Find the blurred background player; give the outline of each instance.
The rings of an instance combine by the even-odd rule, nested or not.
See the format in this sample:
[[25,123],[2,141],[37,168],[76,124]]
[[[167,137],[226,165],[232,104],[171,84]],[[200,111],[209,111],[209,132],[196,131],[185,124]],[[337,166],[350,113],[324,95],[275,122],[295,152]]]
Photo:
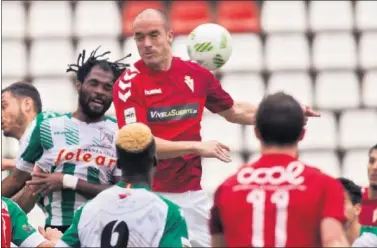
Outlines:
[[346,207],[346,212],[347,222],[345,226],[346,234],[349,243],[356,247],[377,247],[377,227],[367,226],[362,226],[359,221],[359,216],[361,211],[361,207],[362,197],[361,187],[357,185],[352,181],[343,177],[338,179],[342,184],[345,192],[344,196]]
[[[37,89],[32,84],[20,82],[16,82],[3,89],[1,95],[1,128],[5,137],[11,137],[17,139],[19,142],[24,136],[25,131],[34,118],[42,111],[42,104],[40,95]],[[15,166],[15,161],[11,159],[6,159],[2,158],[2,170],[12,170]]]
[[72,226],[65,232],[60,242],[57,243],[57,247],[173,247],[190,247],[186,222],[178,206],[170,201],[152,192],[151,188],[154,171],[157,164],[156,153],[156,144],[150,129],[145,124],[135,123],[122,128],[117,135],[116,141],[117,159],[117,167],[122,170],[122,180],[115,186],[102,192],[91,201],[84,205],[76,211]]
[[[96,55],[98,48],[90,54],[89,58],[85,62],[85,50],[79,56],[76,64],[70,65],[67,72],[74,71],[77,75],[76,85],[79,94],[77,110],[72,113],[61,115],[54,113],[40,113],[28,128],[29,135],[20,146],[21,147],[14,172],[2,182],[2,195],[11,197],[30,179],[30,175],[33,172],[33,180],[27,182],[28,185],[34,185],[38,186],[35,193],[44,196],[44,207],[47,213],[46,226],[56,228],[64,232],[72,222],[74,213],[77,208],[119,179],[121,172],[116,167],[116,156],[114,136],[118,129],[115,120],[104,115],[112,103],[112,91],[114,82],[128,66],[118,62],[109,62],[103,56],[111,52],[107,52],[100,55]],[[38,166],[44,173],[33,171],[34,163]]]
[[45,235],[54,239],[46,240],[44,236],[43,236],[29,224],[28,219],[26,215],[20,207],[14,202],[12,200],[5,197],[1,197],[2,202],[1,203],[1,247],[11,247],[11,242],[19,247],[53,247],[58,239],[58,234],[57,230],[49,228],[44,232]]
[[[32,84],[21,82],[17,82],[10,85],[2,90],[2,128],[4,136],[17,139],[19,143],[23,142],[22,140],[28,139],[29,133],[24,134],[29,125],[42,110],[42,103],[40,95],[37,89]],[[35,201],[37,197],[33,196],[32,188],[30,186],[26,186],[11,198],[28,214],[34,206],[28,203],[32,200]],[[15,167],[15,159],[6,159],[2,158],[2,170],[8,170],[10,174]]]
[[[201,246],[209,246],[210,240],[207,223],[210,204],[206,193],[202,190],[200,182],[202,174],[201,157],[213,157],[230,163],[229,150],[227,146],[216,141],[209,141],[201,142],[200,129],[200,124],[205,107],[211,111],[225,118],[228,122],[249,125],[254,124],[255,105],[245,102],[233,101],[230,95],[222,89],[220,83],[213,74],[196,63],[182,60],[172,55],[173,32],[170,28],[167,18],[161,11],[153,9],[145,9],[134,19],[133,26],[134,37],[141,60],[137,61],[131,69],[121,76],[114,87],[114,103],[119,127],[135,122],[142,122],[148,124],[156,138],[157,150],[159,161],[154,182],[153,189],[182,207],[187,220],[191,239]],[[307,116],[319,116],[309,108],[305,108]]]
[[315,168],[308,166],[297,160],[298,148],[298,142],[304,137],[304,115],[298,102],[292,97],[283,93],[276,93],[265,98],[259,106],[256,118],[255,133],[261,143],[262,156],[255,162],[242,166],[237,173],[228,179],[217,189],[211,214],[210,228],[212,235],[212,246],[219,247],[231,246],[235,247],[293,247],[348,246],[343,227],[345,221],[343,189],[338,181]]
[[368,171],[369,187],[363,188],[363,198],[361,211],[359,219],[362,225],[373,226],[377,226],[377,144],[370,148],[368,156],[369,156],[368,165]]

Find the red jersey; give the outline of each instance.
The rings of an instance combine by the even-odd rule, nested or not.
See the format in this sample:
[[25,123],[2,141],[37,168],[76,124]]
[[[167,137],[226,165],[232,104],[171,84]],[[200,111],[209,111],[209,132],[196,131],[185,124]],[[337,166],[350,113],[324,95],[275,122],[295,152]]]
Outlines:
[[258,161],[241,167],[236,174],[227,179],[217,190],[215,194],[214,205],[211,211],[210,229],[212,234],[223,234],[228,246],[239,247],[288,247],[292,246],[303,247],[321,247],[320,230],[321,220],[327,217],[334,218],[342,222],[346,222],[343,189],[341,184],[335,179],[321,172],[315,168],[305,165],[291,156],[279,154],[263,155]]
[[[116,112],[117,121],[120,129],[123,125],[135,122],[142,122],[149,126],[156,137],[172,141],[201,141],[200,124],[205,107],[214,113],[220,112],[229,109],[233,106],[233,100],[222,88],[219,81],[210,72],[194,62],[184,61],[174,56],[171,67],[168,71],[151,71],[141,60],[135,63],[135,67],[124,72],[114,85],[114,104]],[[177,193],[201,189],[200,183],[202,174],[201,157],[193,154],[172,159],[160,160],[156,170],[153,186],[153,191]]]
[[6,205],[2,203],[1,216],[1,247],[11,247],[12,233],[11,219]]
[[368,187],[364,187],[366,188],[363,188],[363,196],[361,214],[360,212],[359,218],[360,224],[366,226],[377,226],[377,199],[369,199],[368,191],[369,191]]

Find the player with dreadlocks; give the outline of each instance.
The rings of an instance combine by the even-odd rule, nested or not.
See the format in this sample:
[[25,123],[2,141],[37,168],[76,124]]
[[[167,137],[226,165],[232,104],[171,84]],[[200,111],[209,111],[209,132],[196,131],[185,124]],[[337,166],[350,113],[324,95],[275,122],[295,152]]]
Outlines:
[[[46,226],[56,228],[63,232],[71,225],[75,210],[81,205],[118,180],[121,173],[116,167],[115,135],[118,128],[115,120],[104,115],[112,103],[112,90],[114,82],[129,65],[119,62],[131,55],[114,62],[110,62],[104,56],[111,52],[96,55],[98,48],[90,54],[89,58],[85,62],[85,49],[79,56],[76,64],[70,64],[66,72],[75,72],[77,76],[76,85],[78,92],[78,108],[72,113],[61,114],[46,112],[40,113],[26,131],[31,135],[20,145],[20,151],[16,160],[16,169],[7,182],[2,184],[2,196],[11,197],[26,183],[36,187],[35,194],[43,197],[44,208],[47,214]],[[34,164],[38,167],[38,171],[33,171]]]

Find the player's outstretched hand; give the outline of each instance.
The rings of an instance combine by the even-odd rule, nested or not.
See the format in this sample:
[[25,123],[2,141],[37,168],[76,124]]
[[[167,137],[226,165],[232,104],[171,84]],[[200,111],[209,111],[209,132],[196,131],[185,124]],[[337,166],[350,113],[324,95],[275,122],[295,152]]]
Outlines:
[[39,225],[38,230],[43,237],[48,240],[56,242],[56,241],[60,240],[63,235],[63,233],[57,229],[55,228],[53,228],[47,227],[46,230],[42,227],[41,228]]
[[47,173],[33,172],[32,175],[32,180],[26,182],[27,185],[33,185],[37,186],[37,188],[34,193],[35,194],[39,194],[46,195],[49,193],[59,191],[63,189],[63,176],[65,176],[61,173]]
[[224,162],[231,162],[231,159],[229,154],[230,148],[227,146],[219,142],[215,141],[204,141],[199,144],[197,153],[203,157],[216,158]]
[[316,112],[310,107],[306,105],[302,105],[302,107],[305,117],[305,126],[307,122],[309,117],[319,117],[321,116],[320,113]]

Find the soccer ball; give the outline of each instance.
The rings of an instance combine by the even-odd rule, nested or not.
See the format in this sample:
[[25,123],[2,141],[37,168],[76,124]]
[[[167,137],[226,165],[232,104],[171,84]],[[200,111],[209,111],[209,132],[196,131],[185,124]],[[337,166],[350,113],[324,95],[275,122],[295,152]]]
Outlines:
[[191,60],[195,61],[205,68],[211,71],[217,70],[223,66],[228,60],[232,52],[232,39],[230,34],[227,29],[226,29],[220,25],[211,23],[208,23],[197,26],[189,35],[188,38],[188,43],[187,47],[189,56]]

